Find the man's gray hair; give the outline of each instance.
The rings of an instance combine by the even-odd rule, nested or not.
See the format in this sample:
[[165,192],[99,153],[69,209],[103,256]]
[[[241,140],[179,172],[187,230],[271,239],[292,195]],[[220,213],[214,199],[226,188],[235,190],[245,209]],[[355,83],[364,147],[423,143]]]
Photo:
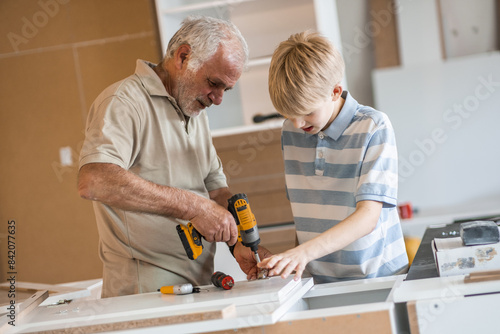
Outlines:
[[249,54],[248,46],[244,38],[238,28],[231,22],[216,18],[199,16],[189,16],[182,22],[181,27],[170,40],[165,54],[164,61],[174,57],[175,52],[181,45],[186,44],[191,47],[191,56],[189,66],[191,70],[197,70],[203,63],[211,58],[217,51],[220,46],[227,46],[232,47],[232,51],[237,53],[232,56],[235,56],[241,60],[243,67],[247,65]]

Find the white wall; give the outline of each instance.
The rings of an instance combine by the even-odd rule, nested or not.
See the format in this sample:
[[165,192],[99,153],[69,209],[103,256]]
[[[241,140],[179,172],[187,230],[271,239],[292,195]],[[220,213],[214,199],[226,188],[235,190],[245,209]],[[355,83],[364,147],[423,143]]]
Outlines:
[[[430,43],[420,37],[438,34],[436,23],[427,21],[438,16],[428,12],[436,9],[429,5],[433,0],[412,1],[401,0],[400,31],[400,44],[407,61],[401,67],[373,71],[373,83],[376,107],[388,114],[395,128],[400,158],[400,182],[399,201],[412,201],[415,207],[430,208],[466,205],[471,202],[479,203],[500,197],[500,55],[499,51],[444,60],[432,50],[427,49],[436,47],[434,38]],[[426,11],[415,10],[408,15],[409,7],[426,7]],[[500,209],[500,199],[496,206]]]

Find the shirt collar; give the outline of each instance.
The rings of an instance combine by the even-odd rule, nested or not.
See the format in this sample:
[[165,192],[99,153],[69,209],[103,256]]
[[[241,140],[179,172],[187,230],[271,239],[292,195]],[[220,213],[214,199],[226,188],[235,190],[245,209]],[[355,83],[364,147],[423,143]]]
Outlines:
[[345,100],[344,104],[342,108],[337,116],[333,121],[328,128],[321,132],[337,141],[343,133],[347,128],[351,122],[357,109],[358,104],[356,100],[347,92],[349,91],[343,91],[342,96]]
[[181,112],[176,100],[167,92],[165,87],[163,83],[159,77],[153,69],[156,65],[150,62],[143,60],[138,59],[136,63],[135,75],[137,76],[146,90],[150,96],[162,96],[166,97],[171,102],[178,112]]
[[139,78],[144,87],[151,96],[170,96],[167,92],[163,83],[159,77],[153,69],[155,64],[142,60],[138,59],[136,63],[135,75]]

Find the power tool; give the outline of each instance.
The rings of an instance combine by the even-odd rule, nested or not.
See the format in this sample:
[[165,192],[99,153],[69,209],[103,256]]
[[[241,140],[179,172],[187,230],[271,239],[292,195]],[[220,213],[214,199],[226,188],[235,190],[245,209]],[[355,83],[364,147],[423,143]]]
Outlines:
[[202,254],[203,248],[202,239],[201,241],[202,235],[193,227],[192,223],[188,223],[187,227],[181,224],[177,225],[176,229],[178,233],[187,255],[189,259],[194,260],[200,255]]
[[[238,240],[245,246],[250,248],[254,253],[257,263],[261,262],[257,251],[260,240],[257,224],[254,216],[250,208],[247,197],[245,194],[240,193],[232,196],[228,201],[228,209],[235,219],[238,229]],[[192,223],[188,223],[187,226],[181,224],[176,227],[178,233],[184,247],[187,255],[191,260],[195,260],[203,252],[202,236],[194,227]]]
[[238,240],[245,246],[250,248],[253,252],[257,263],[261,262],[258,253],[258,247],[260,240],[258,229],[255,217],[251,211],[247,196],[243,193],[232,195],[232,197],[228,200],[228,209],[235,219],[238,229]]
[[219,271],[217,271],[212,275],[211,280],[211,281],[214,285],[214,286],[223,288],[225,290],[230,290],[234,285],[234,279],[230,276],[223,273]]
[[181,284],[169,286],[164,286],[157,290],[164,294],[173,294],[180,295],[193,293],[197,293],[201,292],[199,287],[193,287],[193,285],[189,283],[185,283],[187,284]]

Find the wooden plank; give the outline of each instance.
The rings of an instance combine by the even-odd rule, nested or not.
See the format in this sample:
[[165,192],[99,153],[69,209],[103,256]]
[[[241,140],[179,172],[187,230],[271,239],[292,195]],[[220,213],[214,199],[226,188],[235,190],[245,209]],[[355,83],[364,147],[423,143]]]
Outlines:
[[[1,313],[5,312],[8,307],[10,306],[11,298],[9,297],[10,293],[9,292],[10,288],[8,287],[0,287],[0,313]],[[38,291],[39,290],[33,289],[19,289],[16,287],[14,300],[16,304],[20,303],[27,299],[32,295]]]
[[42,291],[38,291],[17,306],[17,313],[16,320],[20,322],[35,308],[43,302],[48,297],[49,293],[47,290],[40,290]]
[[63,328],[44,331],[40,331],[37,333],[54,334],[71,334],[77,332],[81,334],[134,329],[160,326],[191,322],[230,318],[236,316],[236,309],[234,304],[229,305],[220,305],[208,308],[194,309],[188,312],[181,313],[175,312],[175,311],[166,316],[161,316],[147,319],[127,320],[101,324],[82,326],[75,328]]
[[[386,310],[379,310],[381,311],[365,312],[328,316],[306,319],[282,321],[272,325],[238,329],[238,333],[252,334],[262,333],[271,334],[286,334],[321,333],[393,333],[391,319],[390,311]],[[234,330],[227,330],[223,331],[211,332],[213,334],[227,334],[234,333]]]
[[292,321],[280,322],[270,326],[265,326],[265,333],[280,334],[307,333],[331,333],[335,332],[342,333],[392,333],[392,329],[390,312],[385,309],[380,311],[370,312],[354,314],[350,314]]
[[479,272],[471,273],[464,278],[464,283],[471,283],[488,281],[495,280],[500,280],[500,270],[491,270],[489,271],[483,271]]
[[[82,286],[74,286],[62,284],[49,284],[26,282],[16,282],[15,297],[16,304],[20,304],[29,298],[38,291],[43,290],[48,290],[48,296],[42,304],[48,304],[56,302],[62,299],[74,299],[88,297],[91,295],[91,289],[101,288],[102,280],[90,280],[86,283],[86,281],[74,283]],[[5,310],[10,304],[7,293],[3,294],[0,294],[0,312]],[[10,287],[9,283],[2,283],[0,286],[0,290],[4,290],[8,291]],[[86,286],[86,284],[93,284],[90,286]]]
[[407,304],[408,319],[409,319],[410,330],[411,334],[419,334],[418,316],[416,306],[417,301],[408,301]]
[[464,284],[464,275],[457,275],[455,276],[441,277],[413,280],[404,280],[401,284],[393,293],[393,300],[397,303],[418,300],[441,298],[456,298],[460,296],[465,296],[478,294],[499,293],[500,291],[500,284],[496,281],[485,281],[480,284]]
[[216,312],[211,316],[217,316],[217,311],[223,315],[227,306],[258,305],[265,303],[279,304],[289,296],[295,288],[300,287],[304,283],[295,281],[291,278],[284,280],[276,276],[270,279],[255,281],[238,281],[231,290],[225,290],[211,286],[202,286],[200,293],[185,295],[164,295],[158,292],[94,300],[78,300],[68,304],[53,306],[42,306],[33,311],[28,323],[21,326],[16,326],[16,330],[26,332],[32,330],[43,331],[58,330],[64,328],[71,329],[84,328],[92,324],[87,332],[95,332],[99,330],[116,330],[108,324],[118,324],[116,329],[122,328],[124,321],[135,326],[156,326],[174,324],[174,320],[164,317],[174,315],[184,320],[202,321],[202,314],[196,314],[189,317],[183,315],[195,313]]
[[[0,333],[7,333],[14,328],[19,325],[23,324],[24,320],[28,314],[44,301],[48,296],[48,290],[44,290],[40,291],[37,291],[21,303],[15,305],[14,314],[7,307],[7,314],[2,314],[2,318],[0,321]],[[11,318],[12,315],[15,318]]]
[[[16,282],[16,291],[26,292],[30,292],[42,290],[48,290],[49,294],[64,293],[73,292],[83,290],[80,288],[76,288],[67,286],[51,284],[36,283],[26,282]],[[0,283],[0,290],[9,290],[10,286],[9,283]]]
[[396,19],[395,6],[394,0],[370,0],[370,12],[372,16],[370,23],[377,28],[372,35],[374,46],[375,64],[376,68],[381,68],[397,66],[401,65]]

